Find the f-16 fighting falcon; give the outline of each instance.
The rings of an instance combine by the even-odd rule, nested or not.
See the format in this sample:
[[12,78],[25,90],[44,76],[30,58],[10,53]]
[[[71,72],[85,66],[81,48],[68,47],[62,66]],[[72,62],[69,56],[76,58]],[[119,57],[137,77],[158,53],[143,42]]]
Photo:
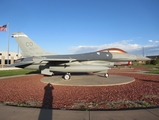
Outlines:
[[16,32],[12,34],[12,36],[17,42],[22,52],[23,57],[19,62],[9,65],[11,67],[15,67],[31,69],[40,70],[42,75],[53,75],[53,74],[58,72],[63,73],[65,73],[63,77],[65,80],[69,80],[71,77],[71,73],[79,72],[84,73],[88,72],[99,73],[97,72],[103,73],[106,78],[109,76],[108,73],[108,69],[113,66],[115,62],[140,61],[139,60],[143,61],[148,60],[150,59],[141,56],[137,56],[132,54],[126,54],[128,53],[123,54],[117,53],[112,53],[108,51],[103,52],[101,51],[80,54],[60,55],[52,54],[45,51],[40,47],[25,34],[21,32]]

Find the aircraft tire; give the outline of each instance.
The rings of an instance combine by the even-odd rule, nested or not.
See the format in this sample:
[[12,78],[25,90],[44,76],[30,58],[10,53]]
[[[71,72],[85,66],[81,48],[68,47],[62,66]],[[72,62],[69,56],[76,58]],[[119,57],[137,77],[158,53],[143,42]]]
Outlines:
[[69,80],[71,77],[70,73],[68,73],[64,75],[64,78],[65,80]]
[[106,73],[105,72],[104,77],[108,78],[110,76],[108,75],[110,74]]

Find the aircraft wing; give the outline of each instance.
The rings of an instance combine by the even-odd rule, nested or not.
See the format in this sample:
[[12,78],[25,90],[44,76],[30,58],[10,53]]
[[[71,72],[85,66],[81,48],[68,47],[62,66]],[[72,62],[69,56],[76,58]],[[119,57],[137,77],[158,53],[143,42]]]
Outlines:
[[40,63],[44,61],[51,62],[63,62],[63,63],[75,61],[77,60],[75,59],[70,58],[68,59],[54,58],[48,58],[36,56],[34,56],[33,59],[34,63]]
[[15,67],[28,65],[33,63],[33,61],[27,61],[23,62],[20,62],[9,65],[6,67]]

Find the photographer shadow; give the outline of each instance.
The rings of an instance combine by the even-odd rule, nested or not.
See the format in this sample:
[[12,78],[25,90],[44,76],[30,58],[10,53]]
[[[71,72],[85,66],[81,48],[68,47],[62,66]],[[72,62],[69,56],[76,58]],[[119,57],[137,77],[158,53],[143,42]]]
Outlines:
[[53,118],[52,113],[54,112],[52,111],[53,105],[52,107],[53,101],[53,95],[52,91],[54,90],[54,86],[53,88],[52,84],[48,83],[44,88],[45,92],[44,91],[44,96],[42,104],[42,108],[41,108],[38,120],[52,120]]

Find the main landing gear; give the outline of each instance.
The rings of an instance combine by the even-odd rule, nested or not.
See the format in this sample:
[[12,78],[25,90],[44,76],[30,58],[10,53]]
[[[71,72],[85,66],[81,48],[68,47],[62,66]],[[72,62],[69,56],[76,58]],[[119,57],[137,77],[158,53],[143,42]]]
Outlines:
[[108,78],[110,76],[108,75],[110,74],[106,73],[105,72],[104,77]]
[[[65,73],[67,74],[63,75],[64,80],[69,80],[71,78],[71,74],[69,73]],[[107,74],[106,72],[104,75],[105,78],[108,78],[109,76],[108,72]]]
[[65,80],[69,80],[71,78],[71,74],[70,73],[66,73],[63,77]]

